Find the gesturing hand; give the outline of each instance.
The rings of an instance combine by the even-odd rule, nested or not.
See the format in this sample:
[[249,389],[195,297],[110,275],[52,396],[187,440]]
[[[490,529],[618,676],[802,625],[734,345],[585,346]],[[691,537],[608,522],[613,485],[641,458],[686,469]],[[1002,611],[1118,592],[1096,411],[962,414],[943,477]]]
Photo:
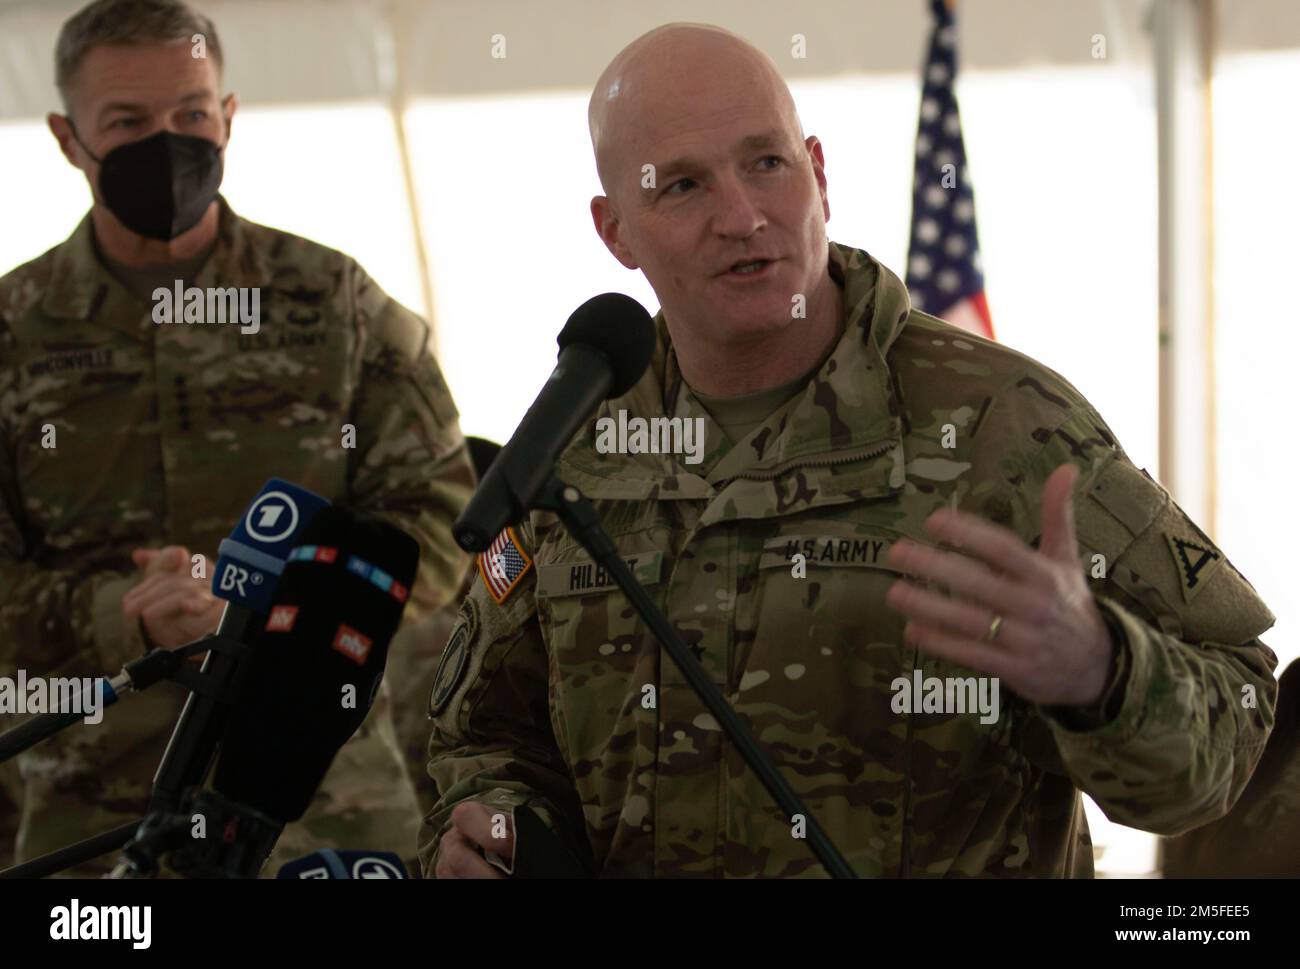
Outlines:
[[1042,705],[1092,705],[1100,699],[1106,683],[1114,646],[1106,623],[1087,586],[1077,551],[1071,494],[1079,472],[1069,463],[1057,468],[1043,485],[1041,545],[1036,551],[1009,530],[967,513],[943,508],[930,516],[923,527],[936,539],[963,551],[959,554],[900,539],[887,554],[890,564],[912,576],[942,583],[953,595],[946,596],[904,578],[893,584],[886,595],[887,604],[909,618],[903,635],[927,652],[966,667],[995,676],[1021,696]]

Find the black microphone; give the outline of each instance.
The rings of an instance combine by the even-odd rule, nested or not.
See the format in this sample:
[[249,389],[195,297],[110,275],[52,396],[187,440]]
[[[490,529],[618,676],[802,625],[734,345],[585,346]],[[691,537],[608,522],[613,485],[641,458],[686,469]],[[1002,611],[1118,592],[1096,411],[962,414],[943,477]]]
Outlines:
[[418,568],[419,546],[409,535],[381,519],[357,519],[341,508],[331,507],[320,512],[302,534],[285,567],[263,629],[240,674],[236,703],[223,738],[213,785],[218,793],[284,824],[301,818],[337,752],[365,719],[380,686],[390,641],[396,632]]
[[395,633],[418,568],[419,546],[410,536],[381,520],[362,520],[332,505],[319,512],[297,538],[300,544],[290,550],[266,616],[232,686],[233,700],[210,790],[194,787],[186,790],[178,812],[152,814],[127,850],[123,873],[152,872],[164,854],[171,869],[184,877],[251,878],[257,875],[286,824],[301,818],[338,750],[362,723],[380,686],[389,643]]
[[225,726],[229,687],[236,677],[248,645],[255,637],[269,605],[286,558],[298,535],[329,502],[313,493],[281,479],[270,478],[247,509],[228,538],[221,542],[216,570],[213,577],[213,594],[227,602],[199,677],[187,681],[194,693],[187,699],[156,773],[149,809],[150,813],[175,810],[185,789],[203,783]]
[[[107,709],[123,697],[141,691],[167,678],[193,690],[180,716],[155,779],[151,811],[173,807],[184,788],[200,781],[207,771],[223,726],[225,691],[238,666],[241,649],[257,631],[258,616],[266,613],[286,556],[296,534],[327,502],[321,497],[288,482],[271,477],[247,509],[228,538],[222,541],[212,587],[214,594],[228,602],[214,634],[176,649],[156,649],[125,664],[117,675],[100,677],[92,689],[100,691],[100,709]],[[83,718],[89,698],[70,711],[39,714],[0,735],[0,764]],[[184,666],[186,659],[206,650],[209,654],[197,676]]]
[[638,302],[622,294],[606,293],[588,300],[572,314],[558,337],[560,360],[513,435],[494,461],[462,514],[453,525],[453,534],[460,547],[471,552],[483,552],[506,526],[517,522],[526,514],[536,496],[552,474],[555,461],[602,400],[621,396],[639,380],[649,363],[656,339],[650,316]]

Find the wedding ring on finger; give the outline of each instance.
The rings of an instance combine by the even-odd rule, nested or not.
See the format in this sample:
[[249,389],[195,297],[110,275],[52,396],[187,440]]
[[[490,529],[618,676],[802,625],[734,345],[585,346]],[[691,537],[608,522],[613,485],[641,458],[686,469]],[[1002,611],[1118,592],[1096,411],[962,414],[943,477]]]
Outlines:
[[994,642],[1000,631],[1003,621],[1003,617],[999,614],[994,614],[992,619],[986,632],[982,638],[984,642]]

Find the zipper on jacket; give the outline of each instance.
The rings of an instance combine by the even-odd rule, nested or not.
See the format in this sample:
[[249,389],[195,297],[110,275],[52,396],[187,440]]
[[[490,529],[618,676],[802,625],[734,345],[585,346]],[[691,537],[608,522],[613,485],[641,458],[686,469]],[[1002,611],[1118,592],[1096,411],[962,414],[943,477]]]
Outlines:
[[[882,456],[897,447],[901,447],[901,441],[891,439],[845,455],[807,461],[791,461],[765,472],[740,474],[718,482],[714,487],[719,491],[732,481],[741,479],[754,480],[769,480],[790,470],[807,467],[824,467]],[[910,804],[911,743],[912,719],[909,713],[907,728],[907,764],[905,778],[903,816],[903,837],[907,836],[907,817]],[[907,843],[904,839],[903,850],[903,877],[906,877],[907,855]],[[693,528],[682,548],[689,544],[695,533]],[[728,688],[733,670],[727,669]],[[724,783],[721,794],[725,802],[726,792]],[[667,588],[671,589],[672,577],[670,576]],[[724,861],[722,868],[724,878],[726,871]],[[725,844],[722,849],[725,854]]]
[[[909,711],[906,728],[905,740],[903,790],[902,827],[900,842],[900,878],[905,879],[910,878],[911,848],[911,812],[913,760],[914,745],[913,741],[914,711]],[[919,647],[914,647],[912,654],[912,668],[919,668]]]

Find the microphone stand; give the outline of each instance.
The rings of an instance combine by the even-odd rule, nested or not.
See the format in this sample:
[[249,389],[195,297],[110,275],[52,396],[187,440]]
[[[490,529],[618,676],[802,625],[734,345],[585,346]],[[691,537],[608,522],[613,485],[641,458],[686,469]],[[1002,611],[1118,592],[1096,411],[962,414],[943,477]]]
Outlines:
[[[255,809],[229,799],[215,791],[190,787],[185,792],[176,811],[154,811],[140,825],[124,848],[122,859],[109,878],[150,878],[157,873],[159,860],[165,857],[171,870],[185,878],[210,878],[233,879],[256,878],[283,829],[283,824]],[[195,816],[201,816],[203,828],[201,835],[194,834]]]
[[201,786],[209,771],[226,724],[228,711],[238,690],[237,679],[252,627],[265,618],[245,607],[227,602],[216,633],[208,640],[209,650],[199,677],[203,687],[190,686],[191,691],[175,727],[155,776],[149,812],[176,810],[186,788]]
[[727,736],[791,822],[797,814],[805,820],[809,849],[834,878],[856,878],[856,874],[754,738],[752,734],[696,660],[662,611],[654,603],[623,560],[602,525],[593,505],[578,489],[564,483],[552,472],[532,503],[534,507],[557,513],[571,534],[615,581],[682,673]]
[[43,878],[121,848],[131,839],[142,823],[140,818],[81,841],[0,871],[0,880],[35,878]]
[[[113,705],[121,696],[141,691],[164,679],[172,680],[192,690],[198,689],[196,672],[182,665],[187,657],[209,650],[214,635],[210,635],[173,650],[155,648],[143,656],[128,662],[116,676],[99,678],[103,683],[104,710]],[[0,735],[0,764],[11,759],[43,740],[84,718],[84,713],[70,712],[50,712],[36,715]]]
[[[159,766],[147,816],[0,871],[0,880],[45,877],[126,846],[137,832],[162,816],[175,812],[181,804],[183,789],[201,784],[213,760],[230,701],[227,691],[247,645],[236,637],[244,625],[255,621],[255,615],[242,609],[230,617],[237,622],[227,630],[224,613],[221,631],[174,650],[157,649],[130,663],[108,683],[115,691],[144,689],[165,678],[182,685],[191,692]],[[82,717],[62,714],[42,714],[0,736],[1,761],[17,754]],[[183,662],[187,657],[204,651],[208,654],[200,671]],[[199,729],[181,730],[191,716]],[[239,607],[227,603],[226,614]]]

